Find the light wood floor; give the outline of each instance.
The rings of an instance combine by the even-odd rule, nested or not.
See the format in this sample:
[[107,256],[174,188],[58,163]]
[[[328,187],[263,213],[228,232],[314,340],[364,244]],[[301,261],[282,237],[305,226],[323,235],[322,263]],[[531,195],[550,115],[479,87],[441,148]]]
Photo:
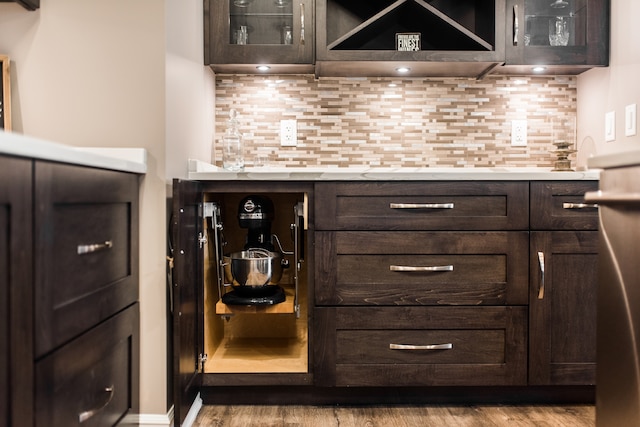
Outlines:
[[204,405],[201,410],[194,425],[196,427],[213,427],[217,426],[232,427],[504,427],[593,427],[595,423],[595,408],[591,405],[561,406],[496,406],[474,405],[445,406],[439,405],[378,407],[366,406],[242,406]]

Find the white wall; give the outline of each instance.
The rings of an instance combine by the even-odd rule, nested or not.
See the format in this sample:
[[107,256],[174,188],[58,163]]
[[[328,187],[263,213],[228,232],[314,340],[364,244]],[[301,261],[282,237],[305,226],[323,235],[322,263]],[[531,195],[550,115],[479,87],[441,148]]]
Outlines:
[[206,133],[205,92],[213,92],[204,79],[207,75],[202,64],[202,3],[198,0],[42,0],[39,11],[29,12],[13,3],[0,3],[0,52],[11,58],[13,131],[76,146],[142,147],[147,149],[149,165],[142,187],[140,237],[141,367],[141,413],[167,416],[165,258],[166,236],[166,177],[185,176],[187,157],[209,158],[209,142],[198,144]]
[[[603,154],[640,148],[640,132],[635,136],[626,137],[624,131],[624,122],[625,106],[634,103],[640,108],[640,33],[640,3],[636,0],[611,0],[611,50],[610,67],[591,70],[580,75],[578,79],[578,140],[581,157],[586,157],[592,152]],[[612,142],[604,142],[604,115],[610,111],[616,111],[616,140]]]
[[210,68],[203,66],[203,5],[201,0],[168,0],[166,13],[167,31],[166,103],[167,117],[167,164],[166,177],[171,178],[186,178],[187,159],[192,158],[210,162],[211,156],[214,116],[214,76]]

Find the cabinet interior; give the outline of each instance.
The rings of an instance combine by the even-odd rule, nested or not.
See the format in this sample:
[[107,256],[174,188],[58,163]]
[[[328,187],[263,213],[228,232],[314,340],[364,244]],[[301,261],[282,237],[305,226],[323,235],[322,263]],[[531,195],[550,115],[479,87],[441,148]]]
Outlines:
[[420,0],[371,1],[327,0],[327,41],[329,49],[340,50],[396,50],[395,33],[412,32],[421,33],[421,50],[471,50],[490,51],[494,49],[495,41],[494,29],[495,23],[495,1],[467,0],[453,2],[441,0],[424,1]]
[[586,0],[575,0],[570,2],[564,2],[562,7],[554,7],[556,2],[543,1],[531,2],[526,3],[525,16],[525,43],[529,46],[550,46],[550,25],[559,18],[565,21],[570,35],[566,46],[584,46],[588,43],[587,36],[587,30],[588,6]]
[[[204,369],[204,373],[308,373],[308,328],[307,267],[304,259],[299,263],[297,301],[298,310],[296,314],[295,287],[295,274],[296,262],[293,255],[284,256],[290,261],[290,266],[284,269],[279,285],[286,289],[287,301],[269,306],[233,306],[222,303],[219,289],[214,239],[207,224],[208,234],[207,248],[204,252],[204,347],[208,358]],[[219,193],[205,195],[205,202],[219,203],[224,236],[227,244],[223,249],[224,254],[240,251],[244,247],[247,230],[240,228],[237,217],[238,203],[250,193]],[[277,235],[285,251],[293,251],[294,241],[291,226],[296,219],[294,208],[300,202],[305,203],[306,197],[305,193],[274,193],[262,194],[258,192],[252,194],[265,195],[273,201],[275,212],[271,233]],[[303,235],[300,241],[302,246],[307,242],[305,226],[298,230]],[[307,254],[306,248],[300,248],[300,258]],[[222,287],[222,293],[229,291],[232,287]]]
[[[247,44],[274,45],[285,44],[283,37],[283,32],[287,29],[291,32],[293,25],[293,2],[289,1],[238,1],[228,0],[230,4],[230,10],[229,17],[230,25],[229,44]],[[244,42],[240,42],[237,37],[237,32],[244,26],[247,32],[247,38]],[[241,3],[243,6],[236,5]]]

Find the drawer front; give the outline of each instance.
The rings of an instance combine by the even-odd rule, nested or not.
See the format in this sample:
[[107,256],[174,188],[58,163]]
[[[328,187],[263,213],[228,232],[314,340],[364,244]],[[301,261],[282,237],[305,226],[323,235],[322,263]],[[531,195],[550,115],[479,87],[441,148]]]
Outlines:
[[37,252],[36,281],[36,354],[40,356],[67,341],[137,300],[138,267],[137,263],[138,239],[137,235],[138,211],[137,175],[44,163],[36,163],[36,248]]
[[324,334],[325,341],[318,344],[323,349],[316,352],[320,381],[327,381],[337,386],[445,386],[468,385],[522,385],[526,384],[527,314],[526,307],[408,307],[403,308],[385,307],[338,308],[317,308],[318,319],[332,331]]
[[317,230],[511,230],[528,228],[529,191],[527,182],[428,182],[388,183],[320,183],[316,186],[315,222]]
[[36,364],[36,426],[113,426],[127,415],[137,411],[138,407],[137,386],[137,369],[139,358],[138,324],[139,318],[138,305],[136,304],[126,310],[96,327],[43,359]]
[[531,183],[531,228],[535,230],[598,230],[598,208],[593,204],[585,203],[584,193],[598,190],[598,181],[540,181]]
[[317,305],[487,305],[526,304],[528,300],[528,232],[346,232],[316,232],[315,300]]

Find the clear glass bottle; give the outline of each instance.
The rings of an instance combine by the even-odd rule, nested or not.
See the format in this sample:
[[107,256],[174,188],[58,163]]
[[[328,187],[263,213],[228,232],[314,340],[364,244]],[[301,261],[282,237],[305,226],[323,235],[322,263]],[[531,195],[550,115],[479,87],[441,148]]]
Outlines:
[[229,113],[229,119],[227,123],[227,129],[223,137],[223,142],[222,146],[223,154],[223,168],[232,171],[239,171],[244,169],[244,147],[242,135],[239,131],[238,126],[238,117],[236,109],[231,109]]

